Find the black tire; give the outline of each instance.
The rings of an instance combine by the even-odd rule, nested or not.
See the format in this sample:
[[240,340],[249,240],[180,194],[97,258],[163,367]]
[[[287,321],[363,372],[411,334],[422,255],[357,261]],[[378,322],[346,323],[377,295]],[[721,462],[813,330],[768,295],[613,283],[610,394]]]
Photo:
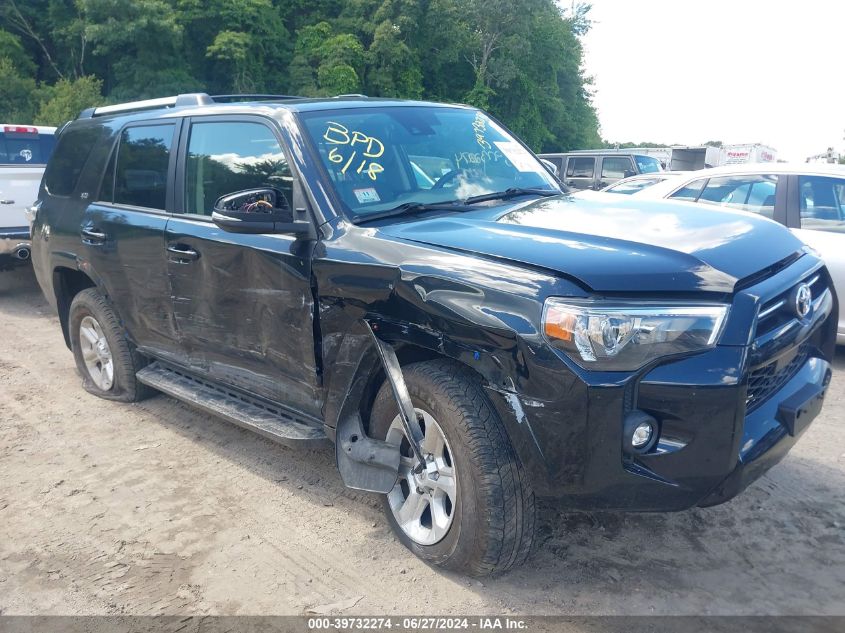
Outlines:
[[[438,566],[476,576],[482,576],[503,572],[523,563],[530,553],[535,532],[535,497],[501,420],[476,376],[466,368],[450,360],[437,360],[413,364],[403,368],[404,377],[415,407],[433,416],[446,438],[457,479],[457,499],[453,508],[451,524],[442,540],[431,545],[422,545],[409,537],[399,525],[385,495],[384,510],[389,522],[401,542],[423,560]],[[384,440],[399,411],[389,384],[385,382],[375,399],[370,419],[370,435]]]
[[[124,329],[117,315],[106,299],[93,287],[77,293],[71,304],[68,317],[71,346],[77,368],[83,379],[83,386],[86,391],[102,398],[123,402],[136,402],[153,395],[156,391],[136,380],[136,373],[147,363],[128,340]],[[113,380],[110,388],[104,389],[97,386],[84,360],[80,338],[80,325],[85,317],[92,317],[99,325],[108,343],[113,363]]]

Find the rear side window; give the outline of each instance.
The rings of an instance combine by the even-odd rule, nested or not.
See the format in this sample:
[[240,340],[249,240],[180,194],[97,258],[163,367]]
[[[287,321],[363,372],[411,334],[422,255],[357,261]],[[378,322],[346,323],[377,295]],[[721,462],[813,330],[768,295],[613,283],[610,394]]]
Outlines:
[[777,175],[749,175],[715,178],[709,179],[697,202],[704,202],[728,207],[759,214],[769,218],[773,218],[776,197]]
[[55,137],[52,133],[44,134],[38,133],[37,128],[26,126],[5,126],[0,131],[0,164],[7,165],[42,165],[46,164],[53,150],[55,142]]
[[590,157],[570,157],[568,160],[566,176],[576,178],[592,178],[594,174],[595,163],[595,159]]
[[103,132],[103,128],[98,126],[71,128],[66,130],[60,135],[56,149],[50,161],[45,174],[45,188],[50,195],[59,196],[68,196],[74,191],[85,163],[93,148]]
[[625,157],[605,157],[602,161],[602,171],[601,178],[609,178],[621,179],[633,174],[625,172],[632,172],[632,164],[629,158]]
[[845,178],[814,176],[799,176],[800,212],[801,228],[806,229],[838,232],[845,233]]
[[111,196],[113,203],[162,210],[166,208],[167,179],[170,153],[174,135],[175,125],[171,123],[162,125],[136,126],[124,129],[120,137],[116,155],[112,156],[103,183],[101,199],[107,201]]

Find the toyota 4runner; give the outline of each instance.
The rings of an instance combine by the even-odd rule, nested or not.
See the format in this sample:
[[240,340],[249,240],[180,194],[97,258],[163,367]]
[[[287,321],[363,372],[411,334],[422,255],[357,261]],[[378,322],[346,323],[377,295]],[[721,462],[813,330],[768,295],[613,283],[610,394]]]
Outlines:
[[725,209],[705,213],[684,203],[580,200],[568,196],[532,152],[493,118],[471,107],[351,97],[324,99],[222,97],[195,94],[88,110],[62,130],[40,190],[33,228],[33,261],[40,286],[57,311],[86,390],[101,397],[130,403],[160,391],[290,446],[333,443],[340,475],[349,487],[382,493],[387,519],[405,546],[430,563],[474,574],[500,572],[526,560],[535,534],[535,497],[558,498],[571,508],[667,511],[717,504],[731,498],[783,457],[819,412],[831,375],[838,304],[825,265],[785,229],[769,220]]

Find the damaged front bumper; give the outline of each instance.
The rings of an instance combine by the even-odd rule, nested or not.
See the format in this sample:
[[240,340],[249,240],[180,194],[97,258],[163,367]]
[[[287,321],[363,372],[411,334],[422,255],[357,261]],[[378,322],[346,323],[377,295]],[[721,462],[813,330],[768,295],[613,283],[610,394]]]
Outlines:
[[[669,511],[718,504],[732,498],[784,457],[820,411],[831,377],[830,359],[834,349],[837,303],[833,291],[820,296],[812,316],[764,347],[759,339],[745,345],[725,344],[698,355],[666,361],[637,375],[581,371],[556,352],[535,353],[532,357],[531,382],[537,385],[533,395],[498,392],[495,398],[538,496],[560,499],[567,507],[595,510]],[[645,452],[637,453],[624,439],[625,422],[633,413],[655,421],[659,440]],[[556,379],[558,386],[554,400],[538,398]]]

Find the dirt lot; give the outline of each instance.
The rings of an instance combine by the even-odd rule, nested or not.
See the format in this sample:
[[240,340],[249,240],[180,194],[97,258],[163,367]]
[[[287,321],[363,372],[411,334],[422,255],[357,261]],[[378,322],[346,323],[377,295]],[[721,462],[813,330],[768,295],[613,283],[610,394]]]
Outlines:
[[[288,450],[160,395],[138,405],[118,405],[89,396],[82,389],[56,319],[44,301],[29,270],[0,274],[0,614],[297,614],[334,609],[347,614],[467,613],[566,614],[845,614],[845,371],[836,376],[824,412],[785,461],[731,504],[670,515],[562,514],[546,507],[541,524],[542,544],[527,566],[500,578],[477,581],[438,572],[415,559],[392,537],[374,496],[345,490],[336,472],[332,453]],[[845,353],[840,352],[835,365],[845,370]]]

